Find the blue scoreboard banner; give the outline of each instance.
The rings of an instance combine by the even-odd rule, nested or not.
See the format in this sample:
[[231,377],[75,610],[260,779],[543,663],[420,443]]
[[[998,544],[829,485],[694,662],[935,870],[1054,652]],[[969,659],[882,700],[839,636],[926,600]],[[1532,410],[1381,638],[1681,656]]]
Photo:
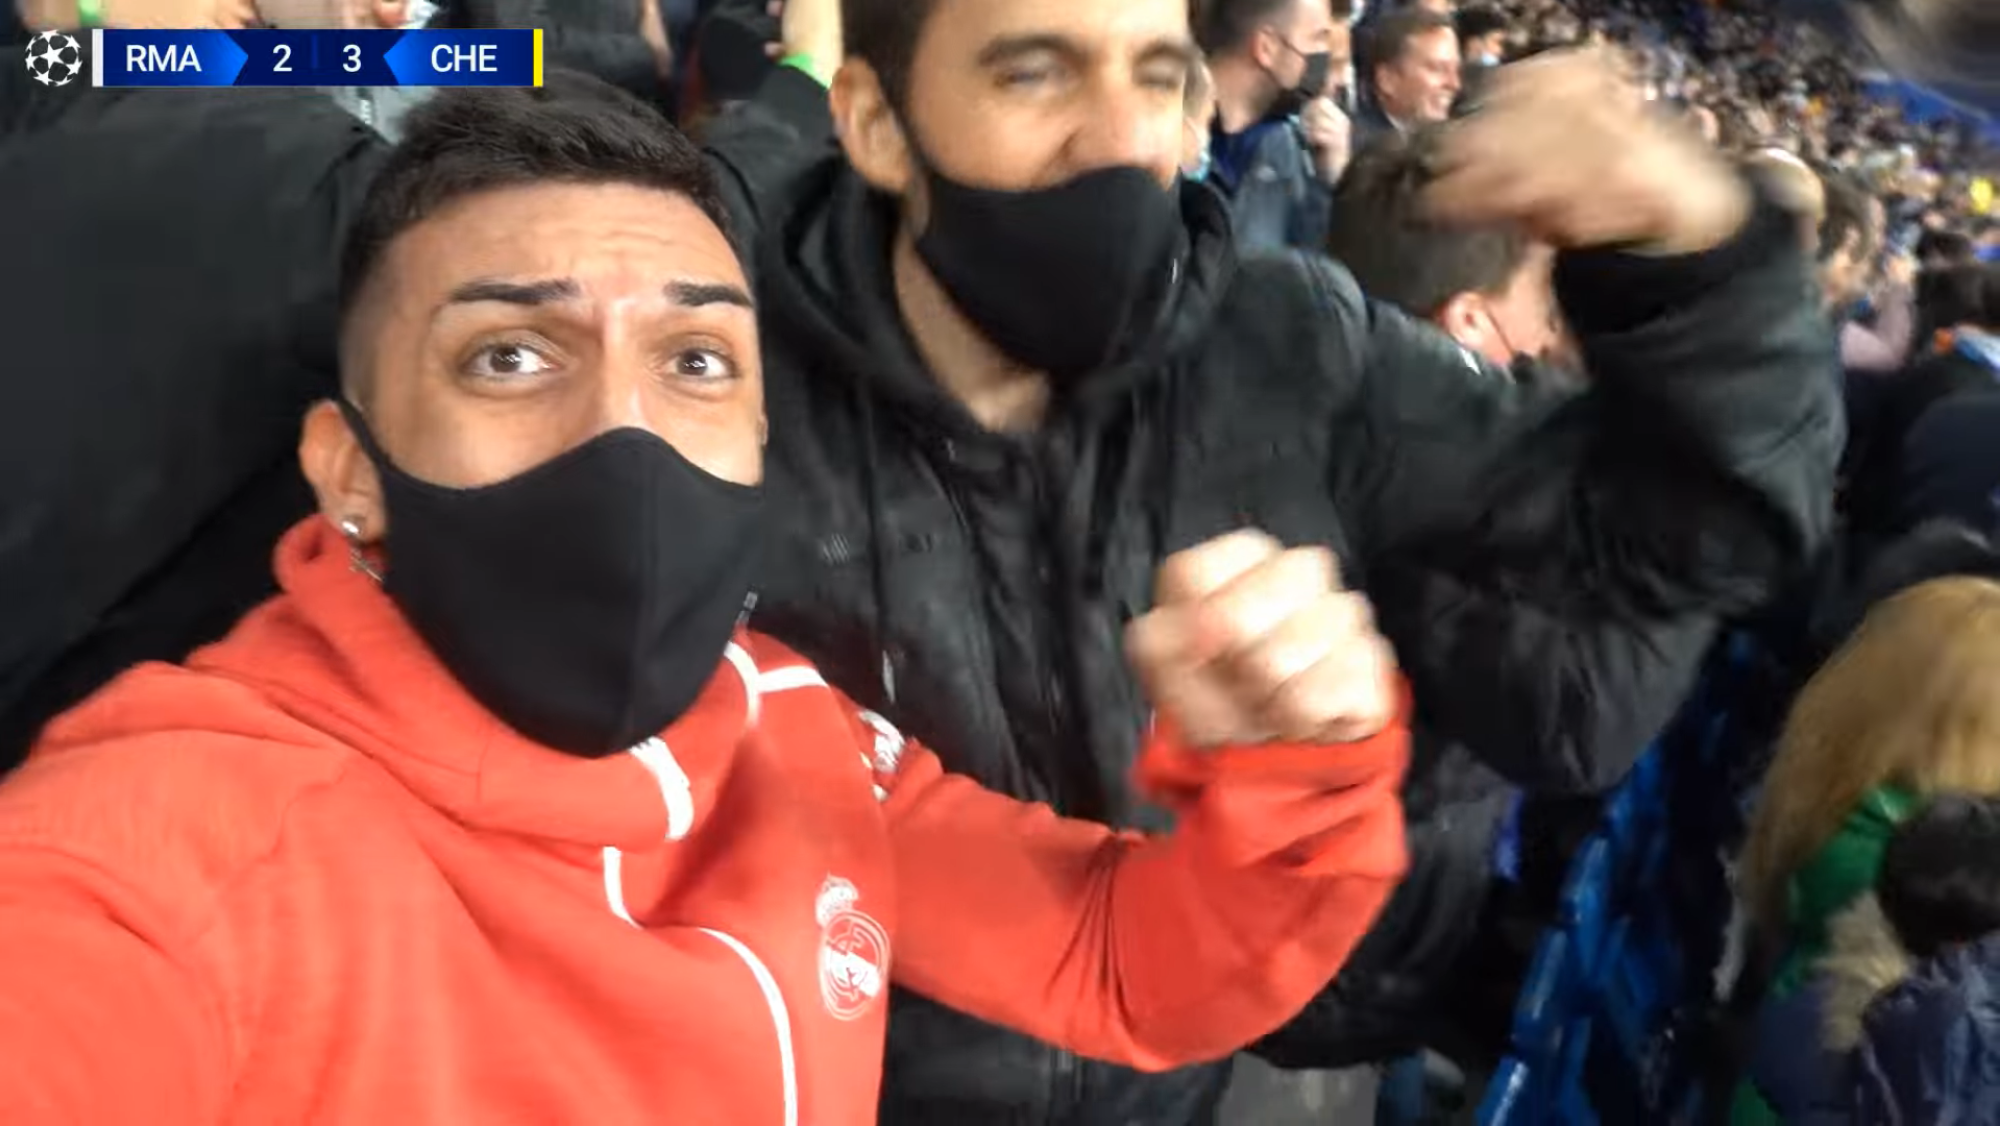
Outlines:
[[91,30],[90,61],[93,87],[446,86],[542,86],[543,48],[540,29],[464,30],[255,30],[237,31],[100,29]]

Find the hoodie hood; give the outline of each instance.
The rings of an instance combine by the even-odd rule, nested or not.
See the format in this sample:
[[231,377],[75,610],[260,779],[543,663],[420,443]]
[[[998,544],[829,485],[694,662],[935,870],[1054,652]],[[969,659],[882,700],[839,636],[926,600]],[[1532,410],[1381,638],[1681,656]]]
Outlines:
[[[421,799],[467,825],[562,843],[648,850],[687,833],[695,808],[711,808],[749,726],[749,697],[733,652],[687,713],[666,732],[622,754],[587,760],[534,744],[480,706],[451,676],[376,583],[352,567],[345,544],[324,517],[313,516],[293,528],[277,547],[276,573],[283,593],[251,614],[227,641],[195,653],[187,667],[247,684],[299,723],[279,729],[239,732],[282,742],[317,742],[349,747],[375,760]],[[92,726],[54,731],[57,754],[63,744],[88,744],[117,736],[118,714],[92,713]],[[131,720],[158,727],[158,716],[132,716]]]
[[[957,401],[940,388],[920,358],[897,301],[892,266],[893,245],[899,228],[898,201],[869,186],[842,161],[827,161],[795,197],[810,202],[793,210],[789,225],[764,244],[758,278],[778,320],[797,326],[805,338],[806,354],[832,357],[828,375],[854,381],[857,391],[950,436],[976,438],[987,435]],[[1175,291],[1136,360],[1082,379],[1067,407],[1084,409],[1113,400],[1168,371],[1203,339],[1234,273],[1235,257],[1226,204],[1217,193],[1198,184],[1178,186],[1186,235]]]

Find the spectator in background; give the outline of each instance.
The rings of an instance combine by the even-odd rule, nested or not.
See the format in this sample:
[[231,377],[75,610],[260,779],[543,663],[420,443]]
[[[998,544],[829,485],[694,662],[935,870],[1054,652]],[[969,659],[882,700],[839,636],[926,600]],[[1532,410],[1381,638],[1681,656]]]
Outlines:
[[1849,447],[1845,459],[1846,507],[1851,533],[1863,552],[1893,540],[1931,517],[1953,516],[1983,531],[1992,525],[1991,497],[2000,480],[2000,447],[1980,431],[1991,415],[1984,402],[2000,392],[2000,355],[1985,343],[2000,338],[2000,268],[1973,264],[1926,275],[1919,321],[1932,329],[1933,344],[1910,368],[1892,379],[1852,375],[1848,381]]
[[[1890,598],[1869,613],[1858,631],[1810,681],[1794,705],[1758,802],[1743,858],[1741,890],[1764,962],[1774,967],[1766,1007],[1783,1005],[1798,993],[1829,948],[1829,926],[1875,885],[1890,836],[1929,795],[1950,791],[2000,796],[2000,696],[1991,689],[2000,675],[2000,584],[1975,578],[1945,578],[1922,583]],[[1740,1085],[1730,1112],[1733,1126],[1778,1122],[1752,1077]]]
[[1521,230],[1507,227],[1473,228],[1436,223],[1425,214],[1422,194],[1435,177],[1438,134],[1435,127],[1379,138],[1356,156],[1337,192],[1327,251],[1350,270],[1364,291],[1440,328],[1473,354],[1527,382],[1549,382],[1559,377],[1544,361],[1559,351],[1564,336],[1553,287],[1554,249],[1533,241]]
[[1817,241],[1821,295],[1824,306],[1837,325],[1844,326],[1852,317],[1855,305],[1866,291],[1875,248],[1869,242],[1870,215],[1869,198],[1861,188],[1845,177],[1824,179],[1825,209],[1819,228]]
[[[1833,922],[1829,954],[1816,965],[1814,978],[1790,1002],[1769,1008],[1759,1022],[1752,1072],[1782,1120],[1795,1126],[1842,1126],[1852,1122],[1987,1123],[2000,1118],[2000,1085],[1988,1078],[2000,1072],[2000,940],[2000,803],[1990,797],[1945,794],[1934,798],[1897,829],[1885,847],[1874,890]],[[1969,1077],[1967,1082],[1938,1083],[1937,1076]]]
[[1935,800],[1889,842],[1876,888],[1877,912],[1861,907],[1836,925],[1835,952],[1825,967],[1833,982],[1822,1032],[1831,1048],[1851,1048],[1844,1122],[1993,1123],[2000,1118],[2000,809],[1991,799],[1950,797]]
[[1506,60],[1509,23],[1497,8],[1483,6],[1473,6],[1460,10],[1455,19],[1463,65],[1468,69],[1498,66]]
[[1345,167],[1352,143],[1349,121],[1329,94],[1334,75],[1346,71],[1351,46],[1343,0],[1216,0],[1198,15],[1197,39],[1206,56],[1216,92],[1209,181],[1226,197],[1238,248],[1247,251],[1318,247],[1323,244],[1331,191]]
[[1356,123],[1363,143],[1385,133],[1397,133],[1447,120],[1462,86],[1461,56],[1454,22],[1450,18],[1418,7],[1384,16],[1368,29],[1365,82],[1371,94]]
[[1476,103],[1480,89],[1495,69],[1507,61],[1508,20],[1496,7],[1477,6],[1463,9],[1455,16],[1456,29],[1461,51],[1461,91],[1455,103],[1455,110],[1462,112]]
[[1972,238],[1961,231],[1922,231],[1914,245],[1913,251],[1918,267],[1924,271],[1937,271],[1973,263],[1978,260],[1978,250]]

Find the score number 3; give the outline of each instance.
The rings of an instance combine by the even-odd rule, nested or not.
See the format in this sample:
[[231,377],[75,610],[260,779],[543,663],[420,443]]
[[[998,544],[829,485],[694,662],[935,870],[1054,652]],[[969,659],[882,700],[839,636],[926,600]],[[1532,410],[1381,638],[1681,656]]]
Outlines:
[[[346,73],[358,73],[362,68],[362,54],[360,45],[350,43],[343,47],[344,60],[343,68]],[[291,46],[287,44],[276,44],[275,49],[277,60],[273,67],[274,73],[291,73],[290,63],[292,52]]]

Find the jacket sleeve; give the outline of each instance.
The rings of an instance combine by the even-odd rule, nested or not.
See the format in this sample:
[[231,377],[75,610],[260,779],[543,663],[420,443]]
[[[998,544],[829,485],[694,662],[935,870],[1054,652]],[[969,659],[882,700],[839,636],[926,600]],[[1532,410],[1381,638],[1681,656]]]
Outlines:
[[1413,684],[1423,726],[1468,748],[1514,781],[1546,789],[1597,790],[1615,781],[1682,700],[1719,620],[1757,605],[1816,549],[1829,530],[1833,476],[1842,435],[1834,335],[1811,301],[1805,260],[1782,210],[1761,197],[1746,228],[1731,242],[1696,257],[1648,258],[1606,250],[1564,255],[1557,264],[1558,295],[1578,334],[1592,385],[1583,393],[1524,386],[1475,364],[1443,334],[1362,299],[1347,274],[1326,261],[1311,262],[1337,329],[1333,370],[1361,373],[1330,473],[1335,502],[1353,523],[1368,592]]
[[228,1048],[217,1012],[188,972],[160,947],[121,920],[120,912],[137,904],[79,866],[32,849],[8,849],[0,859],[0,991],[0,1121],[165,1126],[219,1122],[228,1088]]
[[871,716],[874,756],[897,867],[899,928],[893,974],[898,983],[957,1009],[1087,1055],[1151,1071],[1222,1057],[1281,1024],[1332,978],[1376,916],[1407,864],[1398,791],[1408,739],[1400,725],[1362,743],[1324,747],[1270,746],[1197,755],[1156,737],[1140,762],[1138,783],[1179,818],[1172,836],[1149,837],[1058,817],[1046,806],[1013,800],[943,771],[937,759]]
[[791,66],[777,66],[764,79],[755,98],[726,107],[709,122],[703,134],[704,149],[717,175],[739,247],[749,247],[788,195],[817,167],[839,156],[826,89],[815,78]]

